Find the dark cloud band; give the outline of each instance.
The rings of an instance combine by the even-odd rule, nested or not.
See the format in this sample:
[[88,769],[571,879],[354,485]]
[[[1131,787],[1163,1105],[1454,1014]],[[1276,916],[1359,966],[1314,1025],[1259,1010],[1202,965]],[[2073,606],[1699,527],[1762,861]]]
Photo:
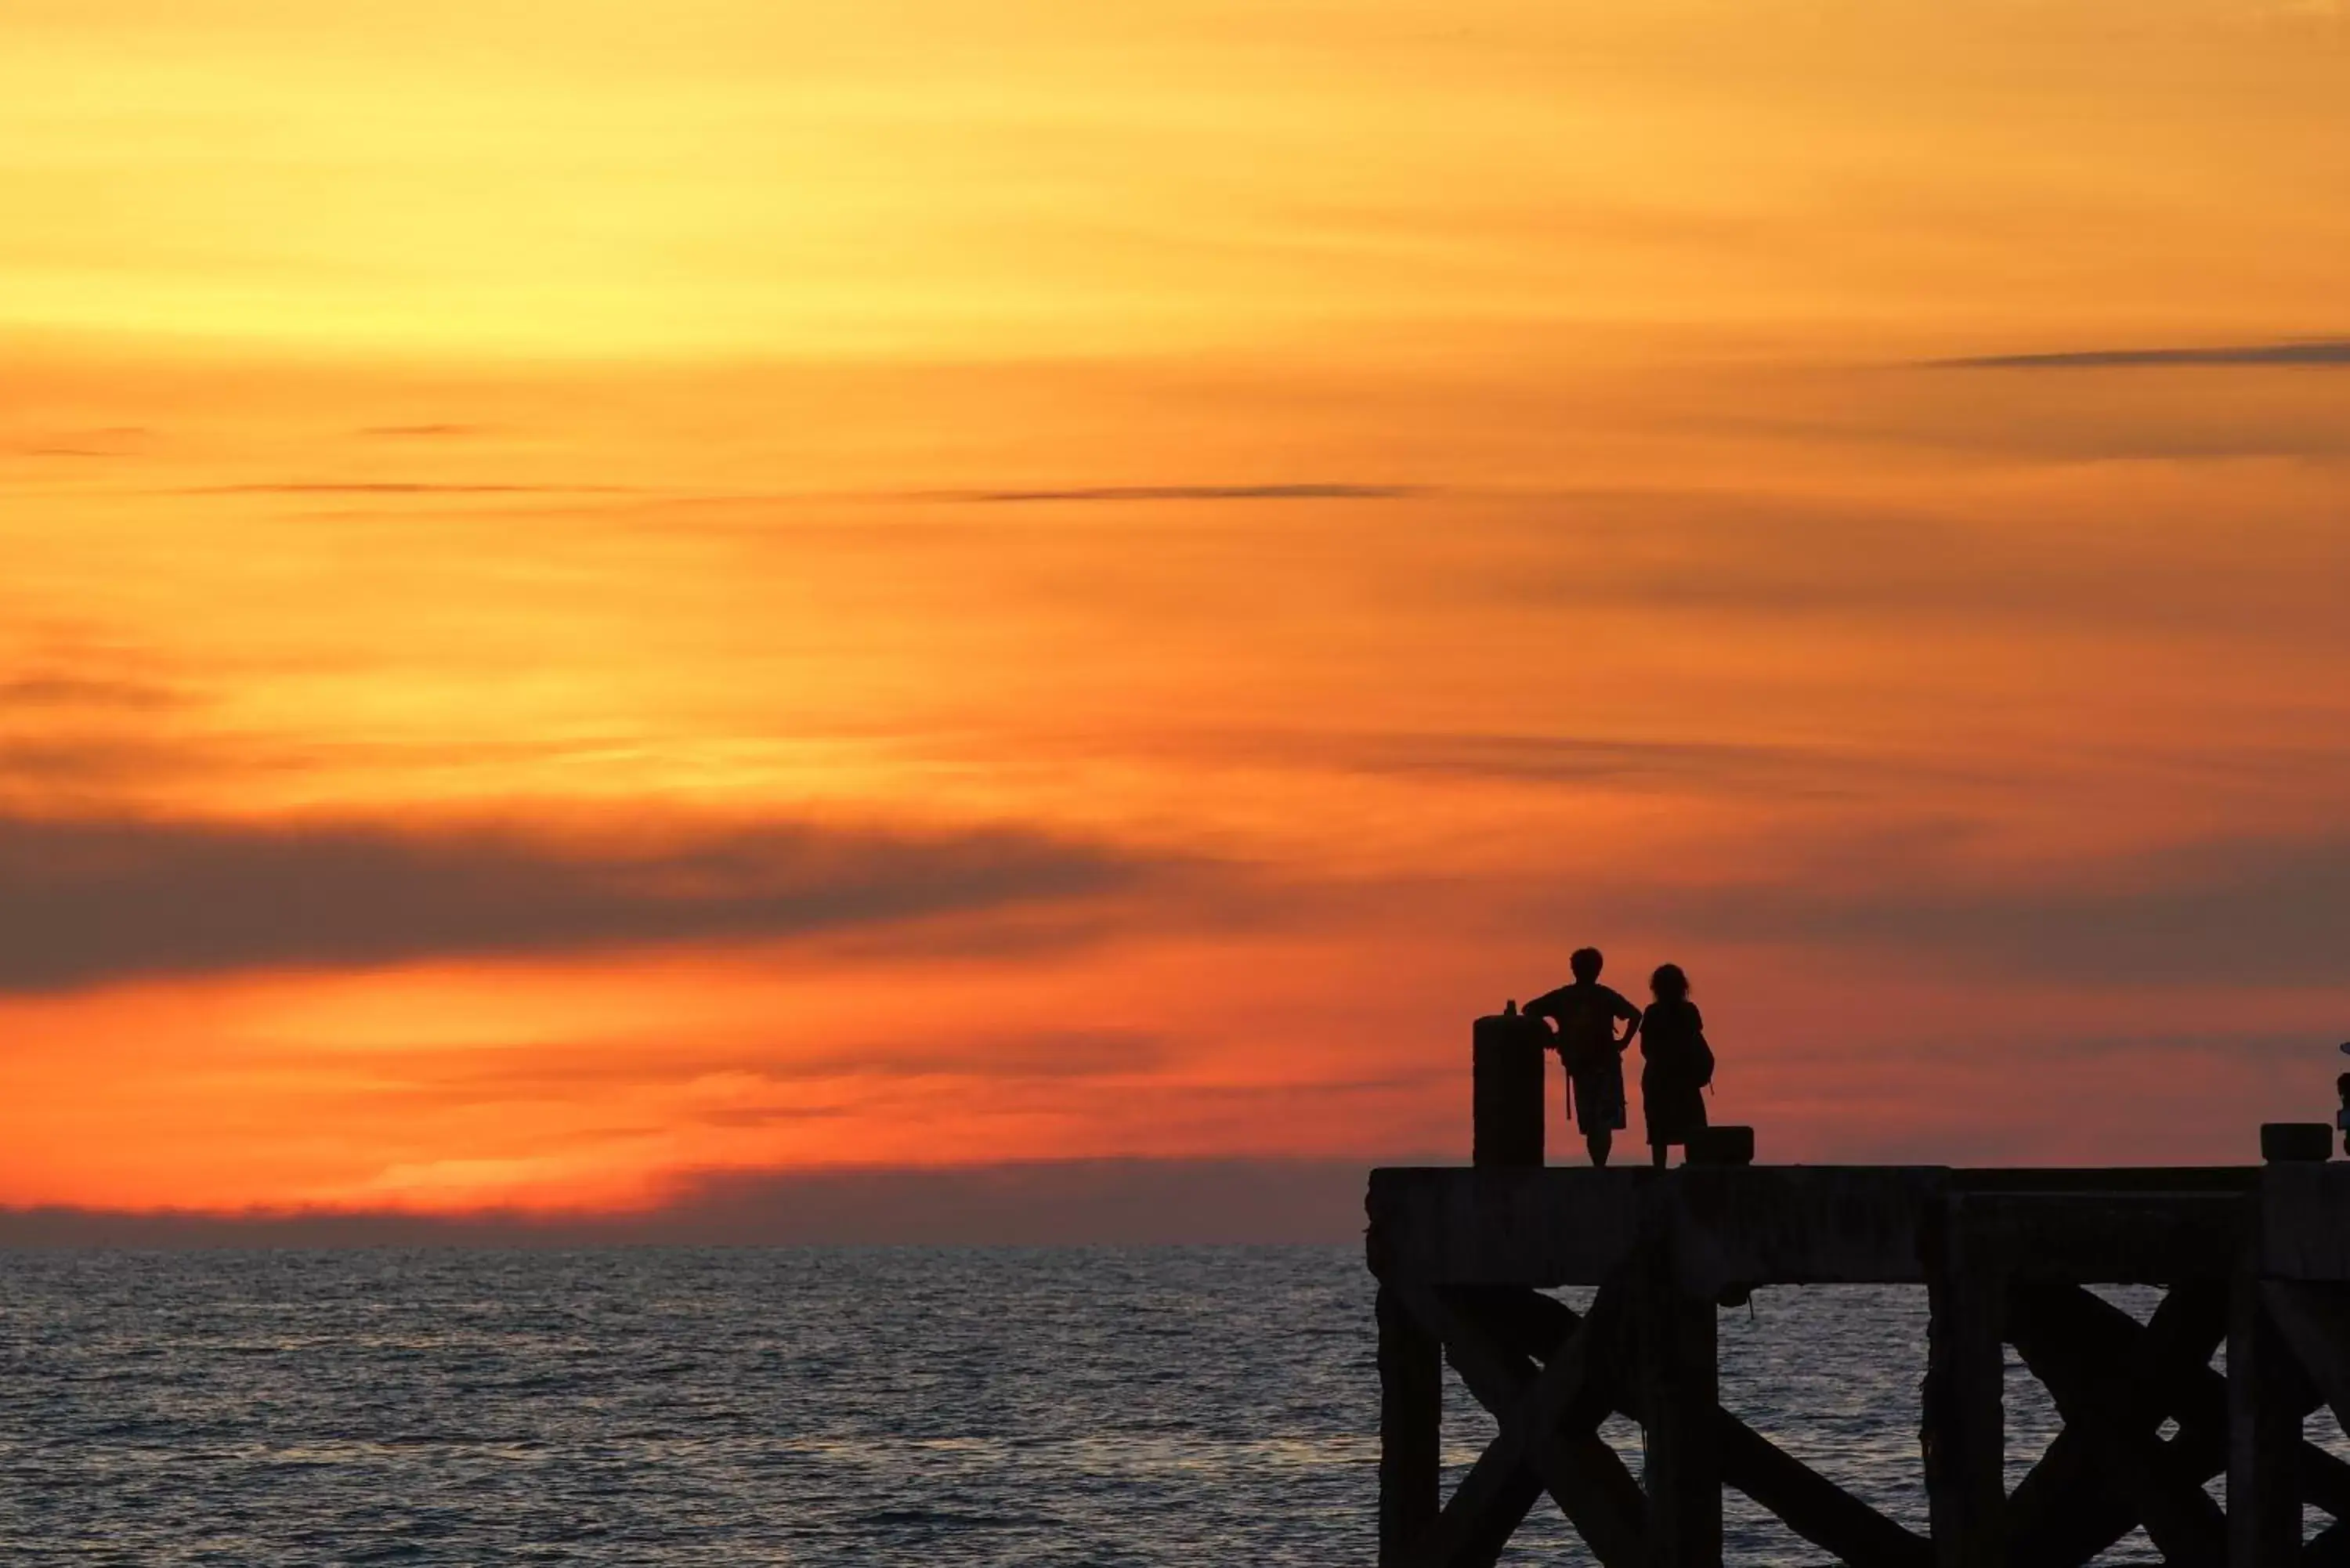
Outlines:
[[1111,848],[1012,829],[920,835],[789,822],[671,834],[654,841],[584,845],[497,825],[407,830],[366,822],[296,826],[187,821],[60,821],[0,817],[0,992],[48,992],[139,978],[278,968],[354,968],[441,958],[531,956],[712,940],[754,940],[868,929],[956,915],[1082,903],[1139,885],[1162,867]]
[[1809,943],[1850,950],[1899,950],[1937,964],[2053,983],[2350,986],[2350,836],[2303,840],[2248,838],[2166,846],[2104,864],[2053,869],[2044,877],[1989,882],[1950,864],[1904,864],[1895,856],[1863,876],[1829,869],[1812,878],[1794,874],[1769,884],[1688,890],[1652,900],[1647,915],[1663,929],[1737,940]]
[[2350,367],[2350,338],[2324,338],[2267,344],[2200,347],[2172,346],[2044,352],[1963,358],[1933,361],[1933,368],[1979,369],[2072,369],[2171,368]]
[[955,1167],[709,1172],[691,1178],[665,1203],[645,1214],[543,1214],[495,1210],[442,1216],[382,1211],[114,1212],[74,1209],[0,1210],[0,1247],[208,1248],[395,1246],[574,1247],[631,1243],[765,1245],[868,1244],[1357,1243],[1362,1223],[1362,1173],[1368,1158],[1344,1159],[1083,1160]]
[[1176,502],[1386,501],[1409,499],[1428,493],[1422,487],[1324,482],[1232,485],[1187,484],[961,491],[937,494],[931,498],[973,504],[1101,504]]

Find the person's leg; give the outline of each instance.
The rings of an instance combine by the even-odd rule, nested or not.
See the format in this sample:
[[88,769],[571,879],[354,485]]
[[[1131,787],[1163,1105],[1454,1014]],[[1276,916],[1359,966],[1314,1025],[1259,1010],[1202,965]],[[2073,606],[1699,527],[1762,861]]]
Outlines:
[[1660,1169],[1666,1168],[1668,1161],[1668,1145],[1661,1141],[1658,1141],[1651,1144],[1654,1168]]
[[1589,1130],[1586,1135],[1586,1143],[1592,1164],[1596,1168],[1606,1168],[1612,1147],[1612,1131],[1602,1127]]

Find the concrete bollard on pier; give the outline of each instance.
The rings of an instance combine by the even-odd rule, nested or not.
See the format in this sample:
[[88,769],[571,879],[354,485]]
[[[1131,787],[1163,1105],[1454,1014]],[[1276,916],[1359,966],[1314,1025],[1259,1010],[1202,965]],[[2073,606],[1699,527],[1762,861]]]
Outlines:
[[1545,1158],[1544,1058],[1547,1032],[1539,1020],[1521,1014],[1513,1000],[1503,1013],[1478,1018],[1472,1031],[1472,1163],[1479,1167],[1543,1166]]

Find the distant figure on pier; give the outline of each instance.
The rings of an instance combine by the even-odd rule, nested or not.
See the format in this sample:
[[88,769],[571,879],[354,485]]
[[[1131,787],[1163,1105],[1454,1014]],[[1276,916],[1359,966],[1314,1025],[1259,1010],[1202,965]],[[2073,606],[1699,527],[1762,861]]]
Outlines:
[[[1607,1165],[1614,1131],[1627,1126],[1627,1104],[1621,1058],[1641,1027],[1642,1011],[1616,991],[1597,982],[1605,960],[1597,949],[1586,947],[1570,955],[1574,982],[1537,997],[1524,1007],[1525,1015],[1555,1021],[1557,1032],[1555,1043],[1565,1071],[1568,1116],[1581,1126],[1594,1167]],[[1619,1019],[1628,1024],[1619,1039],[1615,1029]]]
[[1644,1062],[1642,1079],[1645,1120],[1655,1167],[1665,1167],[1669,1145],[1686,1145],[1708,1125],[1702,1091],[1713,1078],[1715,1058],[1704,1037],[1701,1014],[1690,998],[1690,983],[1679,966],[1668,962],[1652,972],[1651,987],[1655,1001],[1644,1013],[1639,1028]]

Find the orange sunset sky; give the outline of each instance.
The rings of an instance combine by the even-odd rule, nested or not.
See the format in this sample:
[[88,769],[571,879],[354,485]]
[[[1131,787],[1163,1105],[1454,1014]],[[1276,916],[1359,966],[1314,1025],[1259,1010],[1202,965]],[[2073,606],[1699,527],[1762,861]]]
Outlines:
[[2328,0],[807,0],[10,1],[0,38],[0,1205],[116,1207],[640,1207],[726,1172],[1093,1158],[1462,1158],[1469,1019],[1564,981],[1566,951],[1596,941],[1626,992],[1666,958],[1690,969],[1722,1063],[1714,1115],[1757,1124],[1765,1159],[2244,1160],[2261,1119],[2328,1116],[2350,989],[2350,14]]

